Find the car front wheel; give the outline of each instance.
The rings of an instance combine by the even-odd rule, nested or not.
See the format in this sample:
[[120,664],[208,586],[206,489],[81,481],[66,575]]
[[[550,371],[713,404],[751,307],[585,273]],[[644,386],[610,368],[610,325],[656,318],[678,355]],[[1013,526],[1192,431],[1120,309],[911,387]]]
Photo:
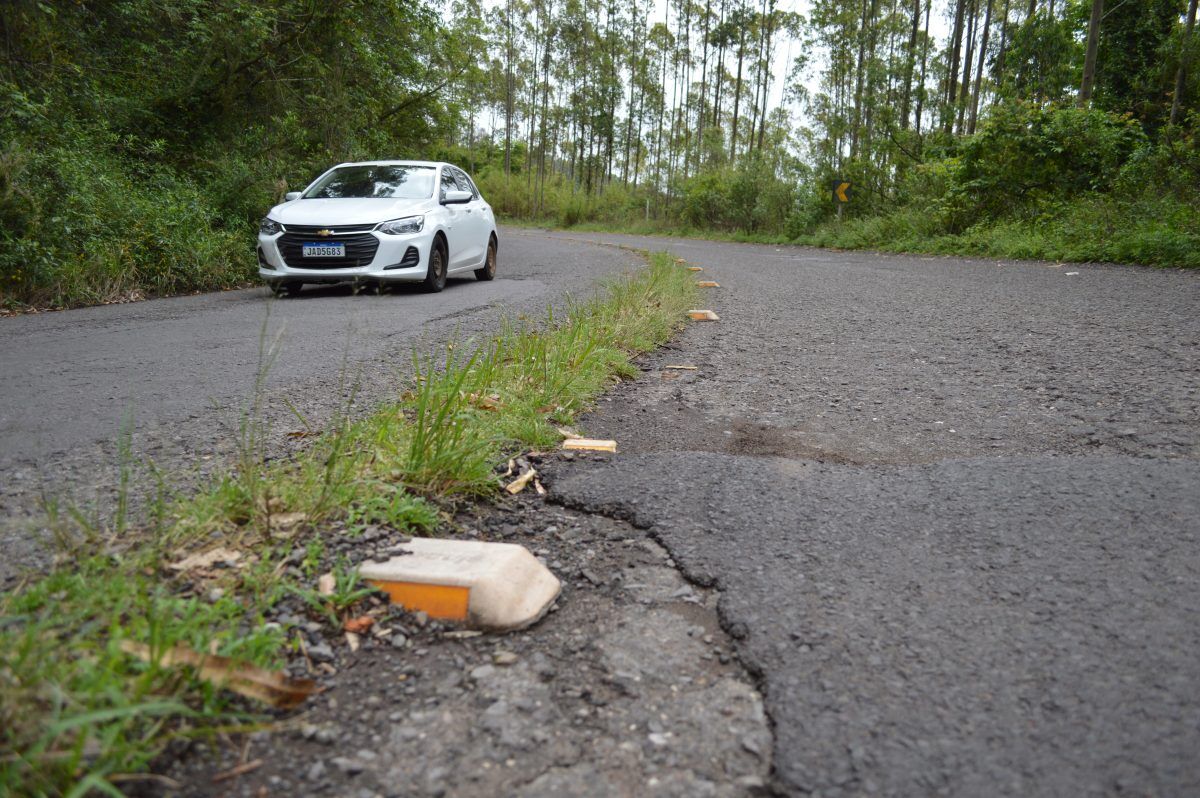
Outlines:
[[489,242],[485,264],[482,268],[475,270],[474,274],[479,281],[489,281],[494,279],[496,274],[497,251],[497,247],[495,238],[491,238]]
[[440,241],[436,241],[430,252],[427,274],[422,284],[424,289],[429,292],[439,292],[445,287],[447,271],[445,245]]

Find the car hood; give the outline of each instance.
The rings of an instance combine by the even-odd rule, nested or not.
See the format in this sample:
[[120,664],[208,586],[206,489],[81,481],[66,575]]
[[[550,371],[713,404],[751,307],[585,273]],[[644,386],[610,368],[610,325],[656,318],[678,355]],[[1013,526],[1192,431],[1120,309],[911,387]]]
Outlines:
[[421,199],[384,199],[361,198],[321,199],[298,199],[275,206],[268,215],[272,219],[283,224],[328,226],[358,224],[372,224],[422,213],[437,207],[433,198]]

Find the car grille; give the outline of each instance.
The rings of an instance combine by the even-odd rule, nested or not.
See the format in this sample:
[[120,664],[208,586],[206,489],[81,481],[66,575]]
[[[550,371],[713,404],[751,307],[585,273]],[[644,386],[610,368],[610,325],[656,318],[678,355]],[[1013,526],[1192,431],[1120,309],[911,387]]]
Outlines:
[[[277,241],[277,245],[284,260],[290,268],[321,270],[359,268],[370,264],[374,258],[380,241],[368,232],[361,232],[372,229],[373,225],[356,225],[336,228],[288,226],[285,233]],[[305,258],[302,253],[304,243],[316,243],[320,242],[341,243],[345,245],[346,257]],[[316,236],[317,230],[332,230],[334,235]]]

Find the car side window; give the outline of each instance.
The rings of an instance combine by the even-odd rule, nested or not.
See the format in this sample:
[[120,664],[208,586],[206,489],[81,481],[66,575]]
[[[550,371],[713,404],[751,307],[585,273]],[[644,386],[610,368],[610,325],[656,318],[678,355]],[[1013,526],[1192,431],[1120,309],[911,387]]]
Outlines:
[[441,174],[440,198],[445,201],[446,191],[460,190],[456,180],[450,168],[444,168]]
[[453,168],[452,171],[454,174],[460,189],[471,193],[474,199],[479,199],[479,192],[465,172],[457,168]]

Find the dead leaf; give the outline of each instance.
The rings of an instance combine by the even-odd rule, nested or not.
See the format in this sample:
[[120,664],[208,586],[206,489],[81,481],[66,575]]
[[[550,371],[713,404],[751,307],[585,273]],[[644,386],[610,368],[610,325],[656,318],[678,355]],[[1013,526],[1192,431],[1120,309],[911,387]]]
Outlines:
[[536,469],[531,468],[505,487],[506,491],[514,495],[524,490],[537,474]]
[[578,433],[568,428],[562,427],[556,427],[556,430],[565,438],[570,439],[581,438],[582,436]]
[[331,573],[326,573],[319,577],[317,585],[318,593],[323,596],[332,596],[336,587],[336,577]]
[[699,368],[694,365],[685,365],[682,364],[678,365],[665,365],[661,368],[671,370],[696,370]]
[[535,478],[534,481],[534,487],[538,495],[546,495],[547,491],[546,489],[539,480]]
[[270,516],[270,526],[272,530],[280,531],[289,529],[307,520],[307,514],[300,512],[290,512]]
[[699,272],[703,271],[703,267],[694,266],[690,266],[686,269],[691,272]]
[[503,479],[510,476],[514,473],[515,468],[515,464],[514,460],[510,458],[507,463],[507,469],[505,473],[501,475]]
[[685,259],[681,258],[677,258],[676,257],[675,262],[677,265],[681,265],[685,263]]
[[446,639],[468,639],[480,636],[484,633],[480,631],[476,630],[454,630],[443,633],[442,637]]
[[265,763],[261,758],[240,764],[221,773],[215,774],[212,778],[213,783],[217,783],[238,777],[256,770]]
[[715,321],[719,320],[719,316],[714,311],[705,309],[693,309],[688,312],[689,317],[695,320],[702,320]]
[[345,638],[351,652],[357,652],[360,646],[360,637],[358,634],[351,632],[345,632]]
[[243,555],[239,552],[220,547],[201,553],[195,553],[178,562],[167,565],[170,570],[185,571],[210,568],[219,564],[232,567],[236,565]]
[[356,618],[351,618],[344,621],[343,627],[344,631],[359,634],[363,634],[370,630],[375,623],[375,619],[367,614]]
[[709,280],[702,280],[696,282],[696,287],[711,288],[719,288],[720,286],[718,282]]
[[144,661],[154,663],[161,667],[186,666],[195,668],[200,678],[213,684],[278,708],[290,709],[297,706],[319,690],[318,686],[312,680],[292,678],[281,672],[270,671],[226,657],[202,654],[181,643],[169,650],[152,654],[150,647],[140,642],[125,640],[120,643],[121,650]]

